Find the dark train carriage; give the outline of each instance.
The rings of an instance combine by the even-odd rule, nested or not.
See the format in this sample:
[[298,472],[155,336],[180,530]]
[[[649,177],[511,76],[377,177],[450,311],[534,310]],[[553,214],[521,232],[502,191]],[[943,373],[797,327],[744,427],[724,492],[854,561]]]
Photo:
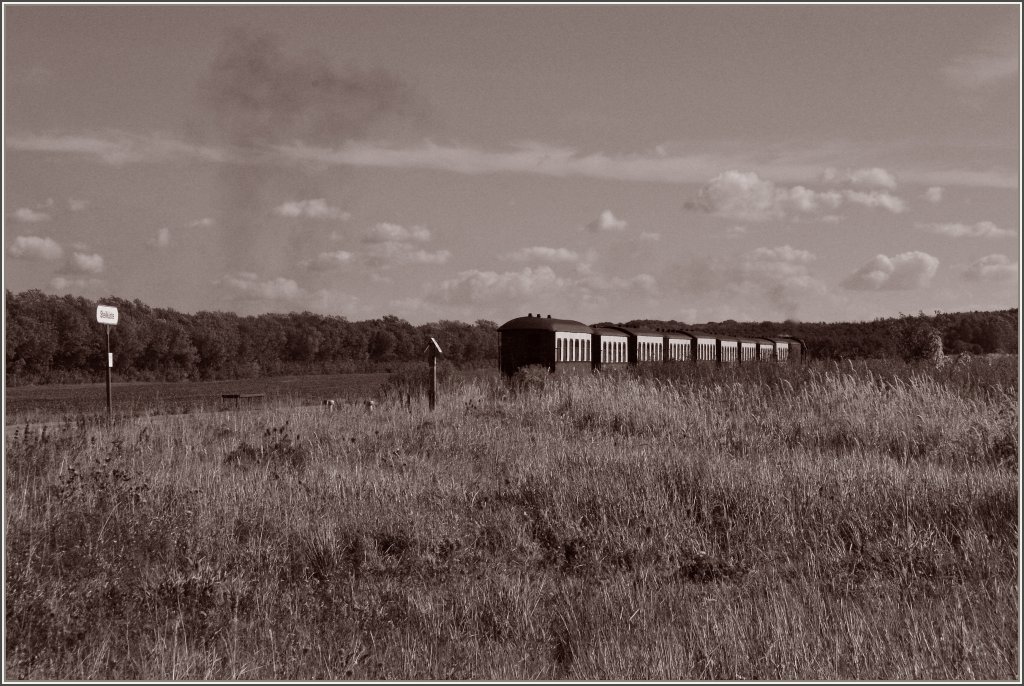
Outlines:
[[606,327],[593,327],[594,337],[594,352],[593,356],[595,369],[608,370],[626,367],[629,362],[629,338],[627,334],[619,329]]
[[625,334],[628,338],[628,360],[629,364],[659,362],[664,360],[664,347],[665,341],[663,332],[635,328],[621,327],[610,327]]
[[801,363],[807,351],[805,343],[800,339],[784,335],[783,340],[787,341],[789,346],[789,359],[795,363]]
[[695,362],[716,362],[718,359],[718,340],[716,335],[704,332],[696,331],[685,332],[693,338],[694,351],[694,355],[692,359]]
[[665,356],[665,361],[672,362],[677,362],[692,361],[696,345],[696,339],[693,335],[683,332],[668,332],[664,334]]
[[716,342],[717,359],[719,363],[738,363],[740,352],[740,338],[725,335],[715,334]]
[[758,343],[757,339],[745,337],[738,337],[739,352],[739,361],[742,363],[754,363],[758,362]]
[[755,339],[757,346],[757,357],[760,362],[770,362],[775,360],[775,345],[772,340],[761,338]]
[[510,376],[523,367],[531,365],[541,365],[556,373],[577,373],[590,372],[592,368],[593,329],[577,321],[557,319],[531,314],[508,321],[497,329],[500,333],[499,365],[503,374]]

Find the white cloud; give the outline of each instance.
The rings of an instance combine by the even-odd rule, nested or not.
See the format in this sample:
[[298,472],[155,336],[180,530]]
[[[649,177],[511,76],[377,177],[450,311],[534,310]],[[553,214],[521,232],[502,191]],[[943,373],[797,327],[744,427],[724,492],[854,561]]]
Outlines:
[[13,257],[33,260],[52,261],[60,260],[64,254],[63,248],[51,238],[34,236],[17,236],[8,248],[8,254]]
[[927,287],[937,271],[940,261],[932,255],[918,251],[911,251],[891,257],[880,254],[870,260],[841,283],[843,287],[852,290],[911,290]]
[[828,183],[850,183],[856,185],[860,185],[893,189],[897,187],[896,177],[890,172],[882,168],[876,167],[840,171],[833,167],[828,167],[824,172],[821,179]]
[[407,228],[397,224],[385,222],[381,222],[368,230],[364,240],[368,242],[388,242],[392,241],[407,242],[413,241],[418,242],[425,242],[431,239],[431,233],[429,229],[418,225]]
[[847,190],[843,190],[843,196],[847,201],[873,208],[880,207],[895,213],[903,213],[906,209],[906,204],[902,199],[885,191],[874,191],[866,192]]
[[211,218],[205,217],[189,222],[187,225],[188,227],[193,228],[209,228],[213,227],[217,223]]
[[562,293],[569,281],[557,275],[549,266],[541,266],[536,268],[526,267],[520,271],[499,273],[492,271],[470,270],[460,272],[453,278],[442,281],[435,296],[443,302],[454,304],[472,304],[492,302],[503,300],[515,302],[524,298],[531,298]]
[[341,250],[336,251],[322,252],[313,259],[302,264],[307,268],[314,271],[329,271],[351,263],[354,256],[351,252]]
[[520,249],[504,256],[504,259],[520,262],[540,261],[551,263],[575,263],[580,261],[580,256],[577,252],[563,248],[554,248],[542,246],[535,246]]
[[274,213],[280,216],[292,218],[304,218],[345,221],[352,217],[350,213],[333,206],[328,205],[324,198],[312,199],[285,202],[274,209]]
[[37,211],[30,208],[20,208],[11,213],[11,217],[15,222],[24,223],[38,223],[48,221],[51,219],[50,215],[44,212]]
[[213,283],[234,293],[239,298],[278,301],[295,301],[302,298],[307,294],[294,280],[280,277],[260,281],[257,274],[249,272],[240,272],[232,275],[225,275]]
[[762,222],[774,219],[781,219],[791,212],[808,213],[824,208],[834,209],[842,203],[844,196],[836,191],[817,192],[802,186],[787,188],[777,186],[770,180],[761,179],[756,172],[742,172],[731,170],[719,174],[702,189],[695,201],[688,201],[685,205],[688,209],[701,211],[740,221]]
[[1018,276],[1019,264],[1002,254],[993,254],[981,258],[972,263],[964,270],[963,275],[966,280],[977,281],[1004,282],[1016,280]]
[[75,212],[82,211],[88,207],[88,202],[83,200],[72,198],[68,198],[67,201],[68,207],[70,211]]
[[104,260],[102,256],[98,254],[87,254],[79,252],[74,252],[67,266],[67,270],[71,273],[86,274],[98,274],[104,272]]
[[639,235],[640,240],[655,242],[661,240],[661,234],[656,232],[641,231]]
[[410,243],[395,241],[384,242],[371,244],[367,250],[367,261],[371,266],[386,267],[414,264],[443,264],[451,258],[451,251],[445,250],[429,251],[417,248]]
[[1002,238],[1015,236],[1017,232],[1007,229],[1000,228],[990,221],[982,221],[972,225],[960,223],[917,223],[916,227],[929,232],[955,238]]
[[931,186],[925,191],[924,196],[930,203],[938,203],[942,201],[944,189],[939,186]]
[[627,223],[615,217],[611,210],[603,210],[597,218],[586,225],[587,230],[597,232],[624,231],[627,227]]

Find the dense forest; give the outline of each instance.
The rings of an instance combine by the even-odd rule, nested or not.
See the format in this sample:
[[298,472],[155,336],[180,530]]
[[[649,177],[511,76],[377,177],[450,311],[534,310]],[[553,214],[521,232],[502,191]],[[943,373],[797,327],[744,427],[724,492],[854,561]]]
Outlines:
[[[183,313],[110,296],[99,302],[118,307],[120,320],[110,331],[115,373],[119,380],[204,380],[299,374],[386,370],[421,360],[428,335],[438,337],[448,361],[460,366],[496,366],[498,346],[497,323],[481,319],[472,324],[447,320],[416,326],[394,316],[354,322],[339,316],[326,316],[308,312],[243,316],[227,312]],[[792,335],[804,340],[812,357],[831,359],[874,357],[913,357],[915,341],[926,340],[929,332],[939,332],[946,353],[1017,352],[1018,342],[1018,309],[993,312],[938,313],[854,323],[742,322],[730,321],[693,325],[675,321],[633,320],[626,325],[671,329],[691,329],[751,336]],[[104,378],[106,345],[102,327],[95,319],[97,302],[73,295],[55,296],[32,290],[17,294],[5,292],[6,384],[93,382]]]

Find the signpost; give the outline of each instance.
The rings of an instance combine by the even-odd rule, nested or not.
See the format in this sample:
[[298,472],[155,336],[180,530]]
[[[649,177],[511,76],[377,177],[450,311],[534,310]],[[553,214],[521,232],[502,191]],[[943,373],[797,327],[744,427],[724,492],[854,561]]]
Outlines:
[[106,400],[107,404],[108,418],[112,415],[111,374],[111,370],[113,366],[113,355],[110,351],[110,327],[118,323],[118,311],[115,307],[100,305],[97,308],[96,318],[98,322],[105,325],[106,333],[107,359],[106,390]]
[[431,381],[429,393],[429,408],[432,412],[435,409],[437,380],[436,365],[437,358],[443,353],[435,338],[430,337],[429,342],[424,352],[428,357],[431,373]]

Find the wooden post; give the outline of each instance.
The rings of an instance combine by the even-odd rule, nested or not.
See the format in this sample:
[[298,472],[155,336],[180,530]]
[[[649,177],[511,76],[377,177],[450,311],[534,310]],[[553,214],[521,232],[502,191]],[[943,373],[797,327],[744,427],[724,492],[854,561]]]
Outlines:
[[437,358],[442,352],[440,347],[435,338],[431,337],[427,346],[424,352],[428,357],[430,368],[430,373],[429,406],[430,412],[434,410],[436,405],[437,391]]
[[108,420],[112,415],[112,403],[111,380],[111,374],[112,362],[110,350],[110,324],[105,325],[106,333],[107,361],[106,386],[106,400],[108,415]]

